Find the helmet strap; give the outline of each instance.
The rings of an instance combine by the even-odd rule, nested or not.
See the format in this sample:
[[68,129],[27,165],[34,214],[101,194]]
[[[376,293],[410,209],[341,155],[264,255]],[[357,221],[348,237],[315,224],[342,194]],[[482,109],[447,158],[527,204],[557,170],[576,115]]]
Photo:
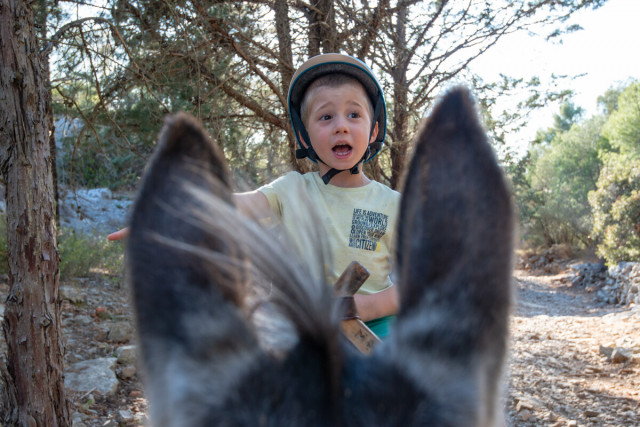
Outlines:
[[369,156],[371,151],[369,146],[368,146],[363,156],[354,166],[349,169],[345,169],[339,170],[334,168],[330,169],[327,173],[322,176],[322,179],[326,186],[332,178],[339,173],[345,171],[349,170],[351,175],[356,175],[360,172],[359,165],[364,162],[367,157]]
[[333,168],[331,168],[326,174],[322,175],[322,177],[321,178],[325,185],[329,184],[330,180],[336,175],[339,173],[344,171],[345,170],[340,170]]
[[[301,148],[297,149],[295,154],[297,159],[303,159],[309,157],[312,161],[316,161],[320,160],[314,150],[310,142],[310,138],[302,121],[298,113],[295,109],[291,109],[291,115],[294,122],[294,132],[297,130],[301,136],[296,135],[296,138],[302,138],[304,144],[300,144]],[[306,148],[302,145],[306,144],[308,146]]]
[[[378,122],[378,117],[383,106],[383,102],[379,97],[374,108],[373,119],[374,119],[370,131],[369,140],[371,140],[374,131]],[[369,145],[365,154],[366,157],[364,159],[365,162],[376,155],[380,150],[382,145],[380,141],[372,141]],[[378,129],[378,133],[382,130]]]

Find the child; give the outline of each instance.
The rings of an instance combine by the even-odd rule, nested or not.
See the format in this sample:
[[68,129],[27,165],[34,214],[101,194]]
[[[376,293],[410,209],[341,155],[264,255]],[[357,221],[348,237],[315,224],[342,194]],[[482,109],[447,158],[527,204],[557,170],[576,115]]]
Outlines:
[[[324,54],[312,58],[303,64],[293,76],[288,97],[289,113],[300,148],[296,154],[298,158],[308,157],[318,164],[319,172],[303,174],[292,172],[252,192],[234,194],[234,200],[239,210],[259,219],[275,214],[281,221],[286,234],[303,258],[313,265],[319,260],[309,259],[319,252],[310,247],[308,236],[303,236],[299,227],[306,219],[317,219],[321,224],[314,224],[329,246],[330,262],[325,271],[328,283],[334,283],[352,261],[358,261],[372,273],[354,298],[360,318],[381,338],[387,335],[389,325],[398,308],[398,293],[390,278],[393,240],[400,197],[399,193],[365,176],[362,170],[363,163],[371,159],[380,151],[386,132],[386,112],[381,88],[369,67],[356,58],[340,54]],[[127,233],[122,230],[109,236],[111,240],[122,238]],[[311,205],[300,199],[306,199]]]

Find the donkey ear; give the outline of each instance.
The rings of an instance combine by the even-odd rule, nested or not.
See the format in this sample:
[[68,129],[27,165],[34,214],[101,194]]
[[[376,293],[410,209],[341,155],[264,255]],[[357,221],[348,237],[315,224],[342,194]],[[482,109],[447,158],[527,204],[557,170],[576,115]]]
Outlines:
[[[425,387],[430,387],[428,377],[439,369],[462,376],[447,382],[458,387],[466,381],[472,391],[469,406],[480,408],[492,407],[481,402],[496,395],[505,351],[511,293],[510,288],[513,221],[510,192],[479,120],[472,98],[467,89],[457,88],[447,93],[435,108],[418,138],[414,156],[406,177],[398,227],[397,260],[401,306],[396,331],[399,354],[404,354],[404,363],[415,378],[425,378]],[[443,384],[432,377],[434,384]]]
[[[150,399],[156,405],[151,412],[169,410],[181,405],[169,400],[180,394],[189,399],[188,388],[210,381],[202,375],[210,375],[217,383],[216,390],[224,390],[225,379],[232,382],[231,375],[243,375],[241,361],[257,351],[257,343],[238,307],[243,298],[241,261],[237,260],[234,244],[205,226],[207,215],[234,216],[227,167],[221,152],[194,119],[185,115],[178,115],[168,119],[161,135],[158,147],[147,169],[132,214],[127,252],[128,274],[137,315],[137,326],[149,392],[157,394]],[[176,390],[174,381],[181,381],[179,394]],[[228,369],[226,363],[232,363],[235,369]]]

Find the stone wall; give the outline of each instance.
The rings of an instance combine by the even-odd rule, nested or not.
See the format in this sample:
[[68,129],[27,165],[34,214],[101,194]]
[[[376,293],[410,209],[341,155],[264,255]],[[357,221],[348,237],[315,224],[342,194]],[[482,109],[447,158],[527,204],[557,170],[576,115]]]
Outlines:
[[585,263],[572,266],[572,274],[570,278],[572,285],[591,290],[596,292],[597,300],[604,303],[625,306],[632,304],[640,304],[640,263],[634,262],[623,262],[607,269],[604,264],[594,263]]

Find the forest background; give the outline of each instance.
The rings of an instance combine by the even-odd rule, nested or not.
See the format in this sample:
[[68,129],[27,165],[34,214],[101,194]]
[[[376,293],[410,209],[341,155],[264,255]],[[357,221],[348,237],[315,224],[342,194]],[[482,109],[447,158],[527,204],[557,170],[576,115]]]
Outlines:
[[[390,126],[384,150],[368,167],[369,175],[398,189],[414,133],[436,98],[452,84],[466,84],[473,88],[496,150],[515,187],[525,243],[536,246],[566,244],[576,249],[593,249],[609,263],[636,259],[640,250],[640,209],[636,206],[638,178],[633,173],[639,146],[638,83],[634,81],[616,82],[599,98],[597,114],[587,117],[583,107],[572,103],[573,75],[520,77],[499,73],[498,81],[486,81],[473,72],[474,64],[505,38],[522,33],[558,41],[581,27],[569,19],[574,12],[602,6],[606,1],[507,1],[490,4],[474,1],[338,2],[251,1],[214,3],[198,1],[167,2],[122,0],[99,2],[39,2],[39,29],[45,51],[50,54],[53,115],[75,121],[77,132],[57,143],[61,149],[57,161],[58,183],[73,187],[107,187],[118,190],[135,188],[166,113],[186,110],[202,120],[214,139],[220,143],[233,170],[238,190],[253,189],[291,169],[306,172],[311,165],[295,160],[296,145],[286,111],[286,96],[291,75],[302,61],[315,54],[338,51],[356,56],[370,64],[384,85]],[[529,123],[532,114],[552,103],[561,106],[552,123],[529,141],[525,154],[505,142]]]
[[[562,244],[577,250],[593,251],[610,265],[622,261],[637,261],[640,253],[640,82],[633,79],[612,87],[600,96],[598,113],[587,118],[584,109],[572,102],[572,76],[553,76],[553,85],[543,84],[539,76],[527,78],[502,74],[493,82],[474,74],[472,65],[508,36],[530,32],[548,40],[560,40],[581,27],[569,20],[578,11],[602,7],[607,0],[504,0],[488,2],[468,0],[381,0],[375,4],[364,0],[245,0],[239,1],[57,0],[33,0],[28,7],[11,0],[2,0],[2,19],[18,3],[16,27],[2,26],[3,50],[11,38],[35,29],[38,41],[30,54],[39,57],[43,70],[48,141],[55,200],[60,186],[69,189],[107,187],[120,192],[134,192],[166,114],[184,110],[198,117],[222,148],[233,172],[236,191],[252,189],[290,170],[309,171],[310,165],[295,159],[296,143],[286,111],[287,88],[296,67],[309,57],[320,53],[341,52],[356,56],[370,65],[383,85],[387,102],[388,132],[383,151],[366,166],[368,175],[399,190],[414,134],[437,97],[454,84],[465,84],[473,89],[492,143],[513,186],[520,216],[523,244],[538,248]],[[9,258],[11,291],[14,296],[16,284],[32,282],[16,279],[24,253],[44,253],[20,246],[23,233],[47,233],[47,227],[28,229],[17,226],[21,214],[16,210],[7,229],[9,251],[0,254]],[[525,154],[513,152],[506,139],[526,126],[532,113],[554,102],[561,105],[552,124],[536,133]],[[84,238],[62,232],[58,246],[63,274],[78,274],[63,267],[88,254],[107,259],[105,247],[87,252]],[[16,154],[10,128],[2,128],[3,179],[12,193],[11,157]],[[27,94],[27,76],[2,64],[2,99],[19,87]],[[9,299],[5,316],[5,337],[18,337],[10,325],[18,325],[22,301]],[[50,278],[43,281],[42,296],[57,294],[57,256],[51,256]],[[0,124],[16,113],[6,103],[1,108]],[[73,128],[66,137],[55,140],[55,126]],[[35,348],[45,347],[55,353],[56,345],[41,346],[31,337]],[[59,311],[45,327],[53,331]],[[27,322],[15,330],[33,330]],[[17,96],[27,104],[41,101]],[[49,389],[35,383],[34,391]],[[510,108],[503,108],[503,99],[509,99]],[[45,192],[33,196],[45,199]],[[17,341],[8,347],[20,348]]]

